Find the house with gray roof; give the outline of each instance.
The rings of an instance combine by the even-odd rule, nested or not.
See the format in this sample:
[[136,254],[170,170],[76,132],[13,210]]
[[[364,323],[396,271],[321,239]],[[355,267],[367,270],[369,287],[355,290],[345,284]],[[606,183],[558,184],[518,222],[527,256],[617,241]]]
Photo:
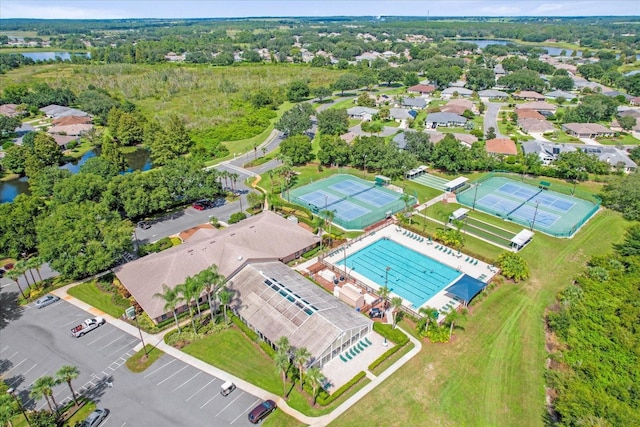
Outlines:
[[551,132],[555,130],[555,128],[552,123],[551,123],[546,120],[542,120],[531,118],[524,118],[522,119],[518,119],[518,127],[524,132],[529,134],[534,133],[540,133]]
[[552,99],[554,100],[560,97],[561,97],[565,98],[568,102],[576,98],[576,95],[572,94],[572,93],[560,90],[556,90],[545,94],[546,99]]
[[496,99],[503,100],[508,98],[509,94],[505,92],[499,90],[491,89],[486,89],[488,90],[483,90],[478,92],[478,94],[481,98]]
[[396,121],[401,121],[414,119],[417,115],[417,112],[412,110],[408,110],[403,108],[392,108],[389,110],[390,116],[390,117]]
[[438,112],[434,113],[428,114],[425,121],[427,128],[435,129],[439,126],[451,127],[452,126],[463,126],[467,123],[467,119],[457,114],[445,112]]
[[448,87],[441,92],[441,99],[449,99],[455,96],[466,97],[471,97],[473,91],[469,89],[462,87]]
[[361,106],[358,106],[347,109],[348,118],[370,121],[374,115],[378,113],[377,109]]
[[89,114],[81,110],[64,106],[52,104],[50,105],[39,109],[48,117],[56,119],[61,117],[74,116],[82,117],[89,116]]
[[414,109],[423,109],[427,106],[427,102],[424,98],[420,97],[403,97],[400,106],[409,108]]
[[631,173],[637,169],[637,165],[634,161],[630,159],[627,153],[612,146],[580,144],[561,144],[544,141],[534,140],[522,142],[522,147],[524,154],[534,153],[538,155],[544,165],[549,165],[558,158],[561,153],[570,152],[580,150],[588,154],[596,156],[599,160],[610,164],[612,169],[620,168],[627,173]]
[[226,287],[234,294],[230,307],[241,319],[263,339],[272,345],[282,336],[287,337],[291,345],[296,348],[306,347],[311,354],[310,366],[321,367],[372,332],[373,321],[280,262],[274,261],[265,261],[245,265]]

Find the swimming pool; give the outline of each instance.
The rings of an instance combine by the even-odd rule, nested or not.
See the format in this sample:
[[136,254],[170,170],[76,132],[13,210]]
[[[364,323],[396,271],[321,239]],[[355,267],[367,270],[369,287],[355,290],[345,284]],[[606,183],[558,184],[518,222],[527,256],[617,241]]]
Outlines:
[[392,240],[383,238],[335,263],[343,267],[346,261],[347,268],[373,281],[381,287],[385,285],[385,280],[390,291],[410,302],[417,309],[439,292],[460,277],[462,273],[427,256],[406,247]]

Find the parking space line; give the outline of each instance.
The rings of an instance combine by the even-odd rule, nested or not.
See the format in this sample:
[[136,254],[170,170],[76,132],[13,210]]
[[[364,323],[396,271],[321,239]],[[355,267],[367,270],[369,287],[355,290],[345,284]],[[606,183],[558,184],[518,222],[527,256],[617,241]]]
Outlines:
[[[244,393],[245,392],[241,393],[234,399],[230,402],[221,410],[216,414],[216,417],[222,413],[224,411],[237,400],[244,394]],[[216,394],[214,397],[214,398],[218,396],[220,394]],[[199,408],[202,409],[206,404]],[[212,399],[210,401],[214,399],[212,397]],[[209,403],[208,401],[207,403]]]
[[10,359],[14,357],[20,353],[18,352],[16,352],[10,356],[5,359],[9,361],[10,361]]
[[10,386],[11,386],[16,382],[24,378],[25,375],[33,369],[39,365],[36,362],[32,367],[27,370],[28,371],[23,372],[19,375],[10,383],[7,384]]
[[5,346],[1,351],[0,349],[0,354],[4,353],[4,352],[10,348],[10,346]]
[[199,408],[200,409],[202,409],[209,403],[219,395],[217,393],[212,396],[214,397],[212,397]]
[[77,325],[82,321],[78,320],[85,316],[87,315],[85,314],[81,316],[75,316],[77,317],[73,320],[61,326],[62,328],[75,324]]
[[98,349],[98,351],[101,351],[108,347],[112,344],[116,342],[122,338],[122,336],[119,336],[104,346]]
[[248,407],[242,412],[241,411],[240,415],[230,422],[230,424],[232,424],[236,421],[243,415],[248,412],[248,411],[259,403],[261,399],[257,399],[253,404]]
[[132,345],[139,340],[135,339],[133,339],[133,341],[129,342],[126,344],[120,347],[114,351],[106,355],[107,356],[112,356],[113,354],[123,350],[123,349]]
[[111,334],[119,330],[115,329],[115,328],[110,331],[102,335],[101,335],[92,341],[88,343],[89,346],[107,337]]
[[164,365],[160,367],[155,370],[144,376],[144,378],[146,378],[161,370],[162,369],[167,366],[174,362],[177,359],[173,359]]
[[[29,359],[27,358],[26,358],[22,360],[22,361],[15,365],[10,369],[3,374],[3,376],[5,376],[11,372],[13,370],[19,366],[23,363]],[[15,354],[14,355],[15,357]]]
[[172,392],[174,392],[180,388],[185,385],[193,379],[201,374],[201,371],[198,371],[195,375],[188,380],[184,382],[180,385],[173,389]]
[[188,367],[189,367],[189,365],[185,365],[184,367],[172,374],[157,384],[158,386],[160,385],[174,376],[181,372]]
[[186,401],[188,401],[201,391],[210,384],[216,380],[215,378],[208,383],[202,387],[190,396]]

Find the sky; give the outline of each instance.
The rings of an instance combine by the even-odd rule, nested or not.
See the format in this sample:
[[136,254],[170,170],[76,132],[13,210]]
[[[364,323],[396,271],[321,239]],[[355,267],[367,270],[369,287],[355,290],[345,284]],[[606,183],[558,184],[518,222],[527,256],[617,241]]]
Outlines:
[[151,1],[139,0],[94,1],[88,0],[0,0],[0,18],[81,19],[162,18],[207,18],[250,17],[341,16],[514,16],[640,16],[640,0],[603,0],[597,1],[575,0],[550,0],[546,1],[530,0],[397,0],[378,1],[374,0],[325,0],[321,1],[289,0],[274,1],[270,0],[189,0],[181,1],[159,0]]

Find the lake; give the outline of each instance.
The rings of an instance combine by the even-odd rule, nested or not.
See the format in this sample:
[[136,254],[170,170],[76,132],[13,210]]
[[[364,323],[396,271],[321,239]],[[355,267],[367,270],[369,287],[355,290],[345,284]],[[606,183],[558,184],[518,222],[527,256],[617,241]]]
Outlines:
[[[0,203],[5,203],[13,201],[19,194],[30,194],[26,176],[19,179],[0,182]],[[129,173],[138,170],[145,171],[152,168],[149,151],[145,149],[139,149],[134,152],[125,154],[124,156],[130,168],[123,173]],[[61,166],[59,168],[68,170],[73,174],[78,173],[82,165],[91,158],[99,155],[99,149],[93,149],[84,154],[81,158]]]
[[70,60],[72,56],[77,55],[84,56],[88,58],[90,57],[90,53],[81,53],[59,52],[27,52],[21,54],[24,56],[30,58],[37,62],[40,61],[52,61],[58,60],[66,61]]
[[[457,41],[462,41],[471,43],[475,43],[480,49],[484,49],[489,45],[494,44],[505,45],[509,43],[516,43],[511,41],[506,40],[494,39],[454,39]],[[573,49],[565,49],[556,47],[546,46],[538,46],[541,48],[547,50],[548,54],[552,56],[559,56],[563,50],[565,51],[565,55],[569,56],[573,53]],[[575,56],[582,56],[582,51],[578,50]]]

